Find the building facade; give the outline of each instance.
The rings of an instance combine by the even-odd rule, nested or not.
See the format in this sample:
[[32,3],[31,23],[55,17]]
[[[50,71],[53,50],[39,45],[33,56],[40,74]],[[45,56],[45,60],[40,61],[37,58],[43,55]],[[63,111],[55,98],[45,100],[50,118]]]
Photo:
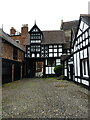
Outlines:
[[64,76],[66,76],[68,80],[73,80],[74,78],[74,69],[73,54],[73,44],[75,36],[79,22],[79,20],[75,20],[73,21],[63,22],[62,20],[61,27],[61,31],[62,29],[65,33],[66,44],[65,42],[64,46],[64,52],[62,56],[61,57],[62,62],[64,67],[63,70]]
[[25,48],[19,44],[15,41],[10,38],[1,28],[0,30],[0,40],[2,44],[1,49],[1,54],[0,58],[2,59],[2,83],[6,83],[21,79],[23,77],[24,69],[24,64],[25,64],[24,62]]
[[61,64],[61,58],[60,58],[63,52],[63,46],[65,42],[65,37],[64,32],[59,30],[57,31],[41,31],[36,24],[35,24],[29,32],[28,35],[28,42],[26,46],[26,53],[25,57],[26,61],[26,76],[29,77],[36,77],[51,76],[55,75],[54,71],[54,67]]
[[76,35],[76,37],[75,37],[73,46],[74,48],[73,47],[74,51],[73,50],[74,54],[73,52],[74,62],[74,68],[75,76],[74,80],[79,83],[89,86],[90,86],[90,15],[81,15],[80,17],[79,24]]
[[64,75],[68,78],[66,79],[71,80],[77,83],[79,83],[86,86],[90,86],[90,15],[80,15],[80,18],[77,26],[76,29],[73,27],[71,29],[71,43],[70,48],[71,52],[70,55],[69,55],[65,57],[62,56],[62,58],[64,66]]

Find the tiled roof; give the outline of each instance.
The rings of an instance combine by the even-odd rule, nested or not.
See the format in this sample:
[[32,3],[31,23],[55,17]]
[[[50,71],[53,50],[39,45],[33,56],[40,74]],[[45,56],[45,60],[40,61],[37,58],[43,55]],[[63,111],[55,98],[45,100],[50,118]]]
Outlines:
[[19,44],[8,36],[1,28],[0,31],[0,37],[9,43],[16,47],[25,52],[25,50],[24,46],[23,46]]
[[63,31],[57,30],[59,31],[42,31],[43,35],[42,44],[64,44],[65,42],[65,36]]
[[90,14],[81,14],[80,16],[83,20],[85,22],[90,26]]
[[[59,31],[55,30],[57,31],[42,31],[43,36],[41,44],[64,44],[65,42],[65,35],[63,31],[57,30]],[[30,35],[29,32],[26,38],[26,45],[30,45]]]
[[75,21],[62,22],[61,26],[61,30],[65,30],[63,31],[67,30],[71,30],[72,28],[76,28],[78,26],[79,22],[79,20],[73,20]]

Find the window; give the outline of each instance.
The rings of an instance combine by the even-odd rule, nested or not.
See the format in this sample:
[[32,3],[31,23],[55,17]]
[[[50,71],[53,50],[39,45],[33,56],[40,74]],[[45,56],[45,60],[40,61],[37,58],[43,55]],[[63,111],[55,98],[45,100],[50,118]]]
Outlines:
[[37,46],[36,47],[36,52],[40,52],[40,45],[39,45]]
[[88,66],[87,59],[83,59],[82,62],[82,73],[83,77],[88,77]]
[[31,46],[31,52],[35,52],[35,46]]
[[57,57],[57,53],[54,53],[54,57]]
[[54,48],[57,48],[57,45],[54,45]]
[[52,48],[54,46],[50,45],[49,44],[49,48]]
[[53,53],[49,53],[49,57],[53,57]]
[[62,52],[62,48],[59,48],[59,52]]
[[37,54],[37,57],[40,57],[40,54]]
[[40,52],[40,45],[35,45],[37,46],[33,45],[35,46],[31,46],[31,52]]
[[30,47],[26,48],[29,50],[30,50]]
[[20,40],[16,40],[17,43],[20,43]]
[[56,59],[56,65],[60,65],[60,59]]
[[35,57],[35,54],[32,54],[32,57]]
[[30,37],[31,40],[41,39],[41,34],[39,33],[32,33]]
[[55,60],[53,59],[49,59],[48,62],[48,66],[55,66]]
[[13,59],[17,60],[18,58],[18,50],[19,49],[15,48],[13,50]]

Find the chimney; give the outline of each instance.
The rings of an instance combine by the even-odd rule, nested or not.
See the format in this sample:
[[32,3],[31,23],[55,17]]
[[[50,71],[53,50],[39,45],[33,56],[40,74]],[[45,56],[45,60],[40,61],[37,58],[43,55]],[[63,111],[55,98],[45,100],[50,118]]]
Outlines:
[[28,24],[23,24],[21,30],[21,34],[26,36],[26,35],[28,32]]
[[63,28],[63,19],[61,19],[61,23],[60,30],[64,29]]
[[17,30],[13,27],[11,27],[10,31],[10,35],[13,34],[15,35],[16,31]]

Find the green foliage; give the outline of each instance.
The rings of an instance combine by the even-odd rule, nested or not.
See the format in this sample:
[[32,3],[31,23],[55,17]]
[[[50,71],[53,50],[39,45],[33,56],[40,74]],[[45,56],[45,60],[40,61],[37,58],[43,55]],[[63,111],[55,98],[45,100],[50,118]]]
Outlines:
[[58,76],[62,75],[63,71],[63,65],[57,65],[54,69],[54,71],[57,77],[60,77]]

